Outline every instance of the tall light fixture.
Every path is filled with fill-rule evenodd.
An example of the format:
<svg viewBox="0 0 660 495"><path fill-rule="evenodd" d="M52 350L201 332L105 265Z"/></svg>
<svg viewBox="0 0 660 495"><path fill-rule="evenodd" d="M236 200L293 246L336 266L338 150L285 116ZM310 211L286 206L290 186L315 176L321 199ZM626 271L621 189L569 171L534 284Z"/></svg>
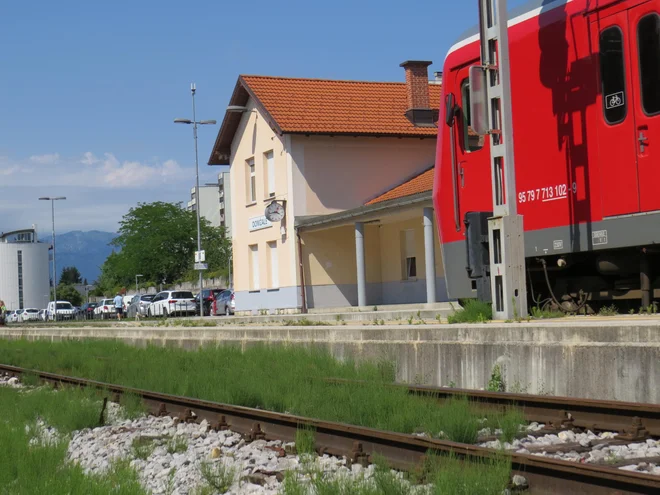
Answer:
<svg viewBox="0 0 660 495"><path fill-rule="evenodd" d="M195 150L196 182L196 206L197 232L197 250L200 254L202 250L201 241L200 212L200 197L199 178L198 157L197 134L197 125L215 125L217 121L213 120L196 121L195 97L196 89L195 83L191 83L191 87L193 118L192 120L180 118L175 118L174 123L189 124L193 124L193 131ZM203 294L203 270L199 270L199 293L200 315L202 318L204 315L203 302L202 298Z"/></svg>
<svg viewBox="0 0 660 495"><path fill-rule="evenodd" d="M55 321L57 321L57 282L56 259L56 254L55 227L54 202L57 200L66 200L66 197L40 197L39 200L51 201L52 213L52 235L53 257L53 289L54 301Z"/></svg>

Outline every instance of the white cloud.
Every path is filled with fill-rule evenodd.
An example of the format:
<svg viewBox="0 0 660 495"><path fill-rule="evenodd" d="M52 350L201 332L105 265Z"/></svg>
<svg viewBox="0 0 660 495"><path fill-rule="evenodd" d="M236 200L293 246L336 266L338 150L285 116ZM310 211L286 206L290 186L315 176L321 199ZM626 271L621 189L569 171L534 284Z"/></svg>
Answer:
<svg viewBox="0 0 660 495"><path fill-rule="evenodd" d="M60 157L59 153L52 153L54 154L34 155L29 157L31 161L40 165L51 165L55 164L59 162Z"/></svg>
<svg viewBox="0 0 660 495"><path fill-rule="evenodd" d="M157 186L184 177L183 170L175 160L168 160L161 164L147 165L137 161L130 161L120 162L112 153L105 153L105 160L103 161L101 178L104 185L111 188L141 188L147 186Z"/></svg>
<svg viewBox="0 0 660 495"><path fill-rule="evenodd" d="M20 168L18 165L14 165L9 167L3 168L0 169L0 176L10 176L14 174L20 170Z"/></svg>
<svg viewBox="0 0 660 495"><path fill-rule="evenodd" d="M100 161L99 160L93 153L88 151L83 154L83 158L80 162L86 165L92 165L96 164Z"/></svg>

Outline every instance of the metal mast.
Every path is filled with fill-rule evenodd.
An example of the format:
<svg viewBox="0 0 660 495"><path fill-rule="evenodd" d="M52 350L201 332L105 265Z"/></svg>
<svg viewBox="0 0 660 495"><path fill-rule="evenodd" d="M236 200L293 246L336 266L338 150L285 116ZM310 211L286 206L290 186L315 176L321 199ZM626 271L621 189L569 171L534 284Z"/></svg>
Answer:
<svg viewBox="0 0 660 495"><path fill-rule="evenodd" d="M525 264L523 217L517 213L517 203L512 121L509 50L506 0L479 0L482 83L486 91L486 108L490 138L490 154L493 202L493 216L488 222L491 277L491 292L493 300L493 318L506 320L528 315Z"/></svg>

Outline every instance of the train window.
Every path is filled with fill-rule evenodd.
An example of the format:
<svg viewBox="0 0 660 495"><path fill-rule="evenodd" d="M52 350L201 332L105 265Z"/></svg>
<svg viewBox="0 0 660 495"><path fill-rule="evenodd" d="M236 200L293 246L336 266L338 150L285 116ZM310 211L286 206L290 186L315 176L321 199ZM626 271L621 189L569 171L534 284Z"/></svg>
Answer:
<svg viewBox="0 0 660 495"><path fill-rule="evenodd" d="M621 30L617 25L603 30L600 35L600 66L604 116L608 124L617 124L625 120L627 111L627 103L625 81L625 71L623 37Z"/></svg>
<svg viewBox="0 0 660 495"><path fill-rule="evenodd" d="M463 146L466 152L473 152L482 149L484 142L484 137L475 133L470 126L471 121L470 112L470 90L469 79L466 78L461 84L462 106L463 136Z"/></svg>
<svg viewBox="0 0 660 495"><path fill-rule="evenodd" d="M641 87L642 105L644 110L647 115L660 114L660 92L657 91L660 86L660 16L655 13L646 16L641 19L637 27Z"/></svg>

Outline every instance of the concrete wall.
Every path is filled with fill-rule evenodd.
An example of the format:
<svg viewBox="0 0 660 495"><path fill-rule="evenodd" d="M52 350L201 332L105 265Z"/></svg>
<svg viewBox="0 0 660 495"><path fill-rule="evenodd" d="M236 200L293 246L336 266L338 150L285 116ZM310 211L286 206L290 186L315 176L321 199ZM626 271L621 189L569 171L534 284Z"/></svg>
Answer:
<svg viewBox="0 0 660 495"><path fill-rule="evenodd" d="M33 329L6 327L0 329L0 338L21 338L54 340L85 338L118 339L134 345L144 345L148 342L194 349L205 344L237 345L243 347L266 342L285 344L316 345L327 349L338 359L374 360L387 359L397 362L397 379L404 382L419 382L431 385L448 385L453 382L458 387L477 389L486 387L495 363L502 366L507 390L539 394L660 404L660 320L632 322L613 320L582 322L573 321L507 325L492 323L481 325L424 325L384 327L253 327L179 328L112 327L98 328L53 328Z"/></svg>

